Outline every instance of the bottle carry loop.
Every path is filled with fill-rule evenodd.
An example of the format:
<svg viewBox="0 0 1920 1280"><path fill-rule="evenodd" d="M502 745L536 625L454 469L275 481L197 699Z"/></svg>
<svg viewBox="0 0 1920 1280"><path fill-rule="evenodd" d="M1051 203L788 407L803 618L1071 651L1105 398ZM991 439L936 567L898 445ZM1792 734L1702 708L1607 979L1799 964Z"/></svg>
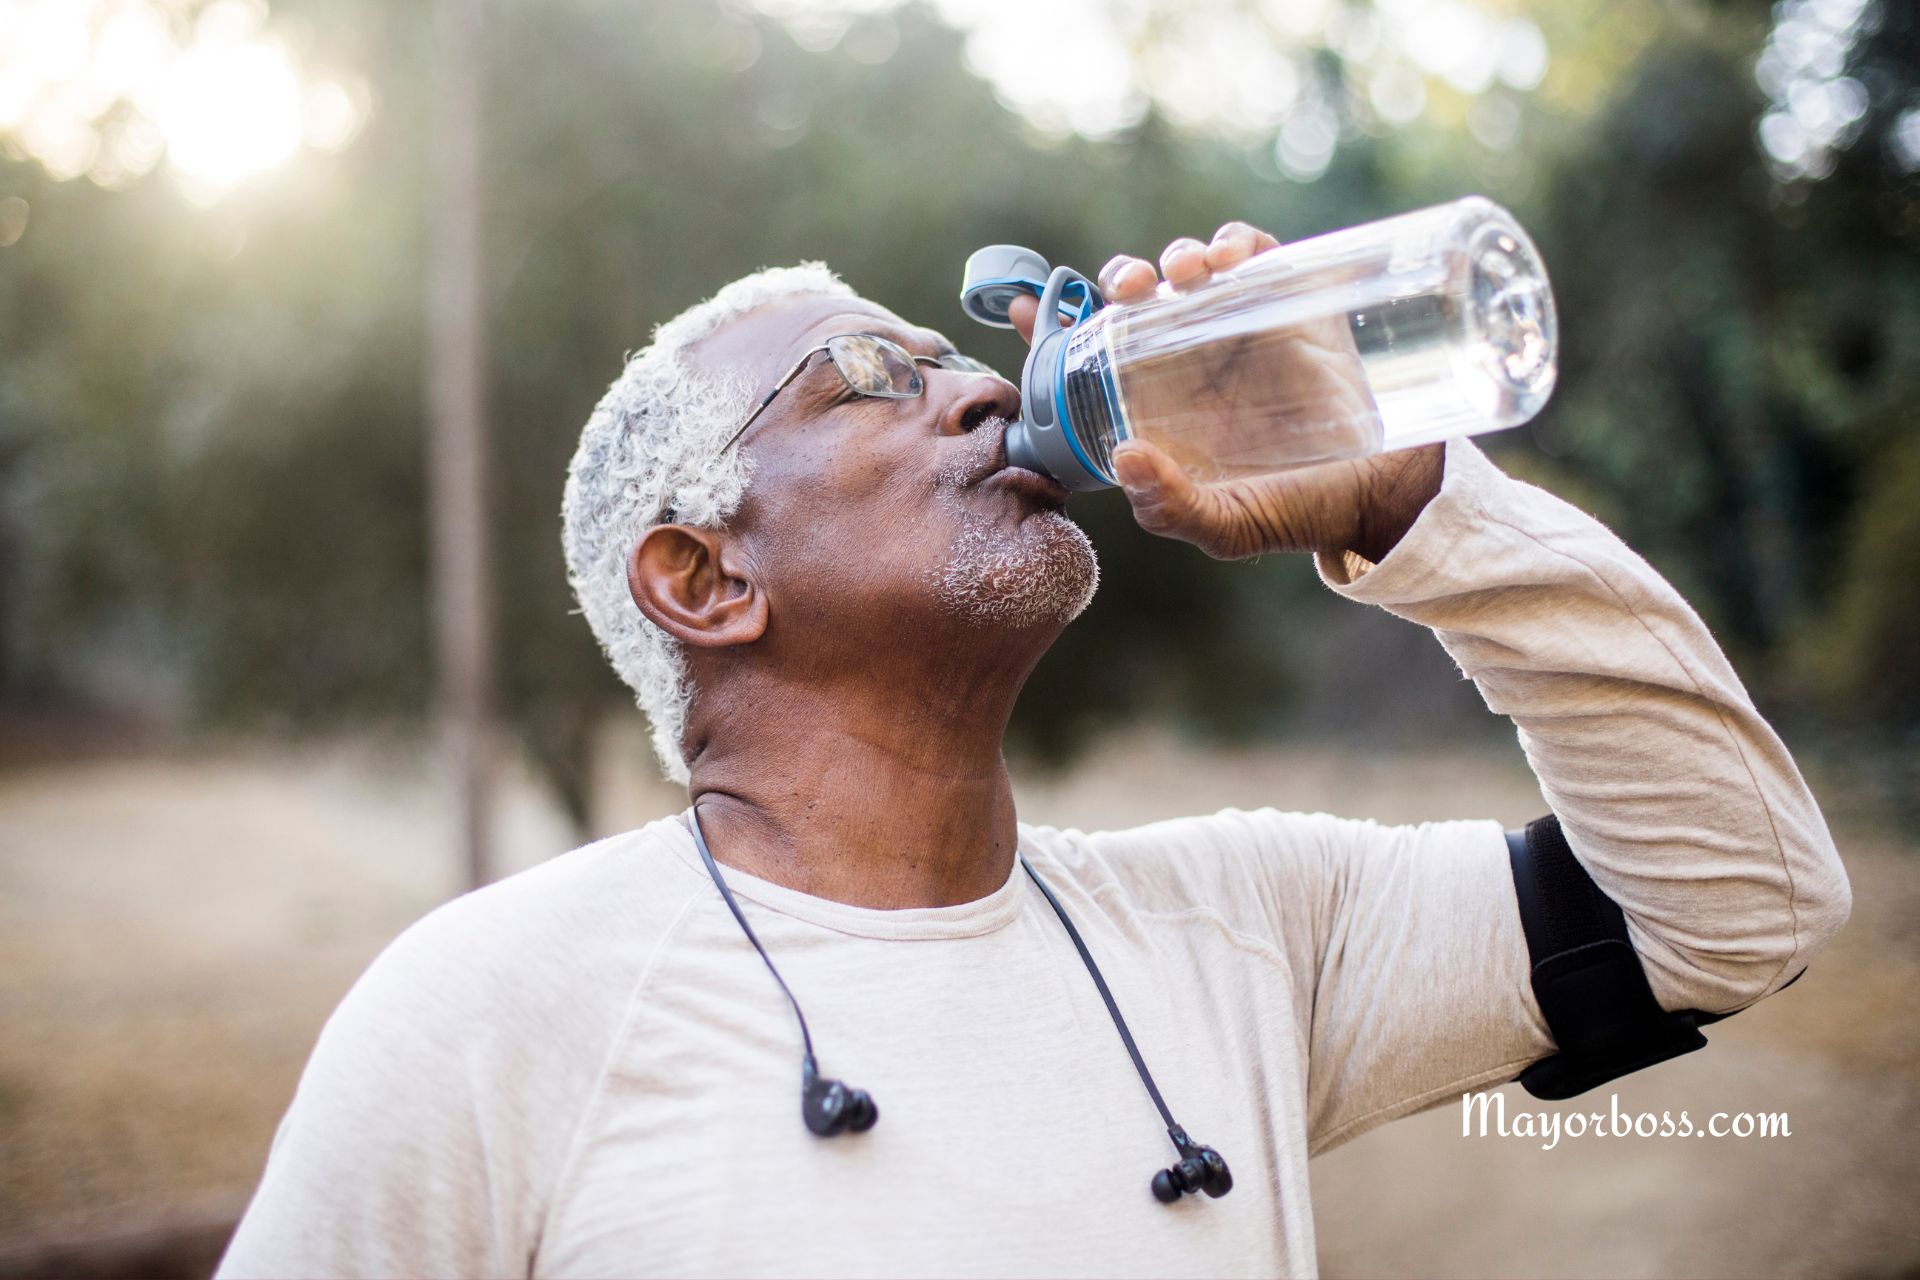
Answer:
<svg viewBox="0 0 1920 1280"><path fill-rule="evenodd" d="M1620 1077L1706 1046L1707 1041L1698 1028L1732 1015L1689 1010L1667 1012L1656 1002L1626 929L1624 913L1598 886L1568 846L1557 817L1549 815L1530 823L1524 831L1506 833L1520 916L1529 951L1532 987L1559 1051L1523 1070L1517 1079L1532 1096L1546 1100L1568 1099Z"/></svg>

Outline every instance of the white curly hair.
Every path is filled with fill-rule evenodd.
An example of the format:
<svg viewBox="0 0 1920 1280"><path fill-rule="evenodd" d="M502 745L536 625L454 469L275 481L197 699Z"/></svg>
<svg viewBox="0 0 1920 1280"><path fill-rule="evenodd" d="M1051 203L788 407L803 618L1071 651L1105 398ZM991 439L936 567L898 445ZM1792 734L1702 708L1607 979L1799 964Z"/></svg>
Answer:
<svg viewBox="0 0 1920 1280"><path fill-rule="evenodd" d="M700 368L689 356L690 347L732 321L775 299L795 295L854 296L853 291L820 261L763 270L735 281L657 328L648 347L631 355L585 425L569 469L562 506L563 544L572 590L605 654L651 723L653 743L668 779L684 784L690 780L682 739L693 694L680 644L645 618L631 597L627 577L627 560L643 533L670 508L680 523L717 528L738 509L749 475L740 450L719 450L755 404L757 387L737 370Z"/></svg>

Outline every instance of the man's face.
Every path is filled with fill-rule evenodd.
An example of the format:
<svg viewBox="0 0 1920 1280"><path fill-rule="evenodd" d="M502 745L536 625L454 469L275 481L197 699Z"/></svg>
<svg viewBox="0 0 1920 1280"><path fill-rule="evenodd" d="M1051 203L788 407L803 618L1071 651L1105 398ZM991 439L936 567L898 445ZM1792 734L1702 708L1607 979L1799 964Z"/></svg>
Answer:
<svg viewBox="0 0 1920 1280"><path fill-rule="evenodd" d="M1002 378L920 365L925 393L909 400L866 397L852 391L822 352L786 387L734 447L747 451L753 474L740 511L730 525L742 537L757 583L768 592L775 619L846 628L853 636L909 635L945 620L998 631L1036 631L1051 636L1085 608L1098 581L1095 556L1083 532L1063 512L1068 492L1049 478L1005 465L1004 433L1019 410L1018 390ZM761 306L700 343L693 357L708 369L737 369L764 393L805 353L839 334L870 333L891 339L915 355L935 356L954 349L941 334L905 322L885 309L859 299L797 296Z"/></svg>

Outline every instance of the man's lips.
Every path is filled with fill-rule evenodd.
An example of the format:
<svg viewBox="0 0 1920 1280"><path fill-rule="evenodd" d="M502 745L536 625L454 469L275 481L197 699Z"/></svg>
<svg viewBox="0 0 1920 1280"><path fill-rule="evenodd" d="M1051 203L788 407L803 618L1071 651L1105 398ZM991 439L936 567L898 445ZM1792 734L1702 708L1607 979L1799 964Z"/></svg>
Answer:
<svg viewBox="0 0 1920 1280"><path fill-rule="evenodd" d="M1057 510L1063 509L1072 491L1045 474L1010 464L1006 446L1006 433L1010 426L1006 419L997 417L983 424L980 430L993 430L991 454L980 459L986 465L968 483L970 487L1006 490L1033 504Z"/></svg>
<svg viewBox="0 0 1920 1280"><path fill-rule="evenodd" d="M1004 465L981 482L981 487L1010 491L1034 503L1058 510L1064 508L1071 493L1066 487L1050 477L1026 468L1010 465Z"/></svg>

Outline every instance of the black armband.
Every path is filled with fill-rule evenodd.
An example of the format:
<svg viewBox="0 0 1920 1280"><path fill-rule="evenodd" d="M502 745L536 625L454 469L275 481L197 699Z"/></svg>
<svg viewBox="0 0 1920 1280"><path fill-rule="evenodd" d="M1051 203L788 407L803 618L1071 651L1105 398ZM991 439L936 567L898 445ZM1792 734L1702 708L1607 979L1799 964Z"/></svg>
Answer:
<svg viewBox="0 0 1920 1280"><path fill-rule="evenodd" d="M1652 994L1642 964L1630 941L1622 909L1601 890L1569 848L1557 818L1550 815L1506 835L1520 914L1531 961L1531 984L1559 1052L1522 1070L1518 1081L1533 1096L1550 1101L1569 1098L1624 1075L1704 1047L1707 1041L1697 1028L1730 1015L1662 1010Z"/></svg>

